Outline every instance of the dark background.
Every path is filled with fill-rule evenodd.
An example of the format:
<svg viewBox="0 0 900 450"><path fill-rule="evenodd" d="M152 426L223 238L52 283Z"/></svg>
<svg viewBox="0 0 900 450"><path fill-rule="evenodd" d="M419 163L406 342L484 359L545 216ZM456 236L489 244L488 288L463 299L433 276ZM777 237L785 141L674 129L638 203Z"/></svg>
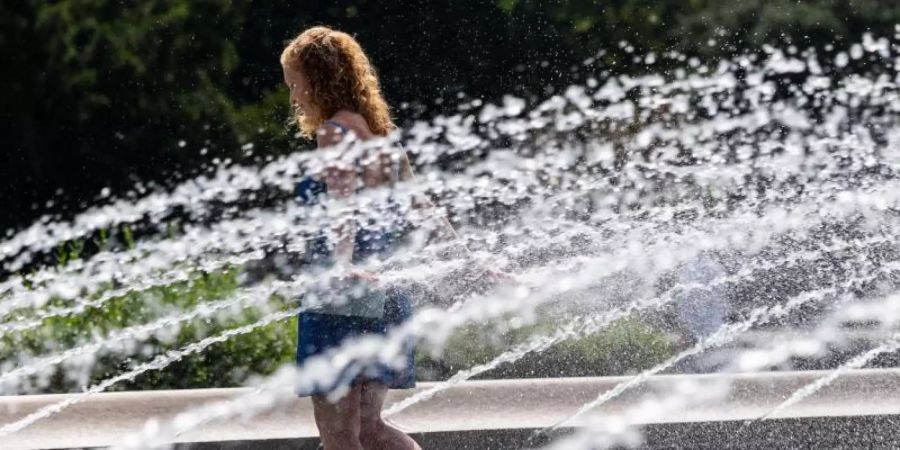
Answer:
<svg viewBox="0 0 900 450"><path fill-rule="evenodd" d="M227 158L241 163L310 146L293 137L278 57L285 42L309 25L325 24L355 34L380 72L385 92L400 124L454 110L456 104L477 97L491 102L508 93L537 100L560 90L600 66L617 71L651 70L666 73L666 66L642 67L618 43L626 39L638 54L672 50L713 59L746 52L759 52L763 43L818 47L826 57L860 40L864 31L891 38L900 19L900 0L621 0L597 1L479 0L361 0L353 1L197 0L1 0L0 5L0 149L0 234L21 228L47 213L66 217L97 202L104 186L120 197L137 187L167 186ZM582 63L601 48L608 51L592 68ZM252 154L241 146L253 142Z"/></svg>

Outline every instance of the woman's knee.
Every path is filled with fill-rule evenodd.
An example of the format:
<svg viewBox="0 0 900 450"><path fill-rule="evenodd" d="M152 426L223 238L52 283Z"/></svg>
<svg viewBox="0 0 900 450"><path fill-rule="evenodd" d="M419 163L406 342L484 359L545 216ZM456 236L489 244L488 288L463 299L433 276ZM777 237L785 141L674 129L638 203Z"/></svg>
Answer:
<svg viewBox="0 0 900 450"><path fill-rule="evenodd" d="M358 415L348 414L346 410L326 406L321 408L315 408L315 417L321 440L326 450L339 449L358 449L363 448L360 439L360 424Z"/></svg>
<svg viewBox="0 0 900 450"><path fill-rule="evenodd" d="M380 417L374 418L361 418L359 433L359 439L363 447L368 448L376 448L378 443L383 442L385 431L387 430L387 426Z"/></svg>
<svg viewBox="0 0 900 450"><path fill-rule="evenodd" d="M353 389L348 395L334 403L330 402L323 396L317 396L313 397L314 415L317 425L321 432L331 434L342 434L346 433L358 435L360 424L360 416L359 393L358 389Z"/></svg>

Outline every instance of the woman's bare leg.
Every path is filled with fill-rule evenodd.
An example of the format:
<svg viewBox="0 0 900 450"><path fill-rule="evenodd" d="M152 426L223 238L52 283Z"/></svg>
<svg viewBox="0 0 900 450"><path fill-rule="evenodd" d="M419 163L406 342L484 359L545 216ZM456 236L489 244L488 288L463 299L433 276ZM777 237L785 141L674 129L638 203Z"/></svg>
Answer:
<svg viewBox="0 0 900 450"><path fill-rule="evenodd" d="M361 387L360 383L354 383L349 392L342 398L335 403L329 402L325 396L313 396L314 416L325 450L363 450L360 441L360 401Z"/></svg>
<svg viewBox="0 0 900 450"><path fill-rule="evenodd" d="M360 428L359 439L364 450L421 450L420 446L409 436L384 422L381 416L382 407L388 390L387 386L381 383L372 381L363 381L360 396Z"/></svg>

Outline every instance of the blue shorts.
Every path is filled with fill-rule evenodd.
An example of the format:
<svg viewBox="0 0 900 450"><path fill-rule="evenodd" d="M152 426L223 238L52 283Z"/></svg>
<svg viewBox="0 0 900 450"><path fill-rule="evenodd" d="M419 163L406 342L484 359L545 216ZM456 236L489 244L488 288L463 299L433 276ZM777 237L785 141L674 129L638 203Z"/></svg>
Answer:
<svg viewBox="0 0 900 450"><path fill-rule="evenodd" d="M345 339L371 334L384 335L393 327L407 320L412 314L411 302L405 294L395 289L388 289L384 315L380 318L372 318L305 312L299 314L298 323L298 341L296 360L298 366L302 366L307 359L321 354L341 345ZM339 376L329 382L296 389L297 396L325 395L341 388L347 387L359 379L382 382L391 389L409 389L415 387L414 346L410 341L404 348L405 365L400 369L382 364L377 364L366 367L352 364L345 368Z"/></svg>

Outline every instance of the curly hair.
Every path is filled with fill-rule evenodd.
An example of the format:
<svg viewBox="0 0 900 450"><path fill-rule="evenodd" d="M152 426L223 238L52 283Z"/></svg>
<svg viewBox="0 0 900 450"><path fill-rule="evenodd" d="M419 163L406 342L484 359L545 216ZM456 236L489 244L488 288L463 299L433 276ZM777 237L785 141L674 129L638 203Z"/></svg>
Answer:
<svg viewBox="0 0 900 450"><path fill-rule="evenodd" d="M302 135L311 139L324 121L343 109L354 111L363 116L372 132L377 135L386 135L395 128L390 116L389 108L382 95L377 75L358 42L348 34L322 26L318 26L306 30L287 44L280 57L283 66L304 74L309 82L312 102L308 111L298 111L296 118Z"/></svg>

